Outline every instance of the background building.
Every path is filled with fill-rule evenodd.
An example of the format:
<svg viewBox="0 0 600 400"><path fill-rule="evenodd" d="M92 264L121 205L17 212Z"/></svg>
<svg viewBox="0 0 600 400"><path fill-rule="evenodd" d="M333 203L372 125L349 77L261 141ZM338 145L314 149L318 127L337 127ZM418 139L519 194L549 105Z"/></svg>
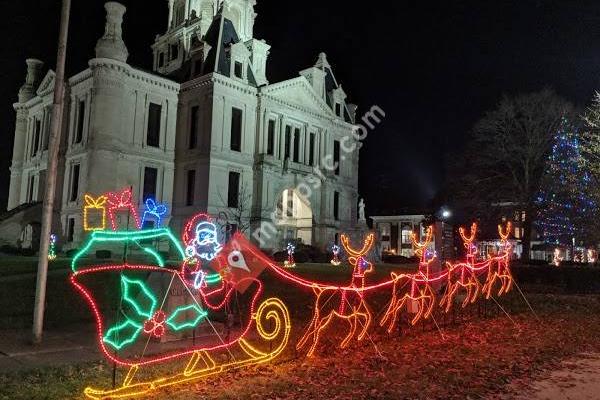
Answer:
<svg viewBox="0 0 600 400"><path fill-rule="evenodd" d="M169 206L170 214L164 221L177 231L181 229L183 221L199 211L224 215L233 227L250 232L271 223L273 212L287 217L275 224L277 229L261 237L260 246L271 249L280 247L287 238L301 238L303 242L323 247L334 241L337 232L352 230L356 225L359 143L352 137L356 107L346 101L346 94L337 81L325 54L320 54L315 65L301 71L298 77L276 83L269 83L266 75L270 45L253 37L255 2L250 0L227 0L218 8L216 0L169 0L168 32L158 36L152 48L154 56L153 71L147 72L127 64L128 52L122 37L122 23L126 8L115 2L105 4L107 15L105 35L97 42L95 58L90 60L88 68L68 79L58 181L62 182L56 195L56 228L64 248L76 247L84 238L82 214L85 193L97 195L130 187L141 210L145 199L152 198ZM17 113L8 210L15 210L0 225L0 235L6 242L13 243L39 225L39 212L24 212L42 199L45 180L50 112L54 83L54 71L44 72L42 61L27 60L27 77L14 107ZM358 145L351 153L343 153L342 139ZM309 195L298 190L308 184L311 188ZM330 160L338 164L337 168L327 169Z"/></svg>

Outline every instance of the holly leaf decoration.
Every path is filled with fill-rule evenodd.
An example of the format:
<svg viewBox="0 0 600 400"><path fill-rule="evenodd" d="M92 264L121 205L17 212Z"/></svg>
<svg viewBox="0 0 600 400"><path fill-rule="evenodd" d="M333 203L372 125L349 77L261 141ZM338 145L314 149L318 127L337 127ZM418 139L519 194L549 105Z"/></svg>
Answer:
<svg viewBox="0 0 600 400"><path fill-rule="evenodd" d="M207 316L207 312L203 310L196 305L189 305L187 306L179 307L173 312L166 322L172 330L177 331L185 329L190 329L194 328Z"/></svg>
<svg viewBox="0 0 600 400"><path fill-rule="evenodd" d="M142 281L130 279L123 275L121 277L122 295L125 302L130 305L138 316L140 320L146 320L151 319L155 312L157 305L157 301L151 290Z"/></svg>
<svg viewBox="0 0 600 400"><path fill-rule="evenodd" d="M123 347L132 343L136 340L143 328L142 326L128 319L128 320L121 324L113 327L109 329L103 337L103 341L118 350L122 349Z"/></svg>

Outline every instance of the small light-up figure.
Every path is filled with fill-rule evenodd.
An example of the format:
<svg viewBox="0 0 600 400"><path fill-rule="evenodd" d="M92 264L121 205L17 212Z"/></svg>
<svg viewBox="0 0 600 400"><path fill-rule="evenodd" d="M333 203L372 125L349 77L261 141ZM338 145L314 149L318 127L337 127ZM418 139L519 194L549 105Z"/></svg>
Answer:
<svg viewBox="0 0 600 400"><path fill-rule="evenodd" d="M332 247L333 259L330 261L332 265L337 266L339 266L341 263L340 259L339 261L340 246L336 244L335 243Z"/></svg>
<svg viewBox="0 0 600 400"><path fill-rule="evenodd" d="M190 244L186 247L186 256L189 258L198 257L206 261L213 261L223 248L222 244L218 240L216 227L212 222L206 221L202 221L195 227L195 237Z"/></svg>
<svg viewBox="0 0 600 400"><path fill-rule="evenodd" d="M295 247L292 243L288 243L287 248L288 259L284 261L284 266L287 268L293 268L296 266L294 258Z"/></svg>
<svg viewBox="0 0 600 400"><path fill-rule="evenodd" d="M162 220L164 216L168 212L166 205L161 204L157 203L154 199L148 198L145 202L146 209L143 214L141 225L143 229L146 221L153 220L156 222L155 228L160 228L162 224Z"/></svg>
<svg viewBox="0 0 600 400"><path fill-rule="evenodd" d="M54 233L50 235L49 245L48 256L48 260L51 261L55 260L57 258L56 249L56 245L57 237Z"/></svg>

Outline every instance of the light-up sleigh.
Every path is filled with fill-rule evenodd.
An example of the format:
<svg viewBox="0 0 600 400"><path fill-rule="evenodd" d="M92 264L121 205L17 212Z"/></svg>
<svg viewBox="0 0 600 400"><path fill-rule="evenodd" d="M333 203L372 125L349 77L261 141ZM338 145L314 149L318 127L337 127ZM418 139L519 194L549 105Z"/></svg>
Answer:
<svg viewBox="0 0 600 400"><path fill-rule="evenodd" d="M72 262L71 284L84 297L95 320L99 347L108 361L128 370L120 387L104 390L92 388L84 389L87 397L97 399L111 399L141 396L160 388L193 381L229 370L269 361L281 353L287 345L290 328L290 319L286 306L277 298L263 299L261 282L253 277L235 281L227 272L227 257L215 259L222 270L208 272L190 266L190 257L168 229L158 229L133 232L94 232ZM96 251L108 247L122 250L126 261L115 265L100 264L92 257ZM248 314L236 324L230 323L232 298L237 298L242 285L246 290L243 297ZM156 248L159 241L167 244L178 257L179 264L167 265ZM170 372L158 376L153 372L168 364ZM135 254L146 256L147 262L135 262Z"/></svg>

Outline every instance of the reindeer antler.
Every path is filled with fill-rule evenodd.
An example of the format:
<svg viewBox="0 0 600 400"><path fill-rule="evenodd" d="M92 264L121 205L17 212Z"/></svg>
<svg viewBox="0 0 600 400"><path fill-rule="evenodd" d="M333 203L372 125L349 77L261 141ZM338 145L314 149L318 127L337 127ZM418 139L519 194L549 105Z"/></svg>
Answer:
<svg viewBox="0 0 600 400"><path fill-rule="evenodd" d="M369 233L365 239L363 243L363 247L361 250L357 250L351 247L350 245L348 236L344 234L341 235L341 242L345 250L350 256L355 257L359 257L363 256L370 251L374 241L374 233Z"/></svg>
<svg viewBox="0 0 600 400"><path fill-rule="evenodd" d="M465 243L466 244L473 242L475 238L477 231L478 228L477 223L474 222L471 226L470 231L470 236L467 237L465 233L465 228L461 227L459 229L459 233L462 239Z"/></svg>
<svg viewBox="0 0 600 400"><path fill-rule="evenodd" d="M411 239L415 252L418 256L422 256L423 255L423 251L428 247L431 242L433 235L433 226L429 226L426 230L425 241L423 242L418 242L416 239L416 235L413 231L411 234Z"/></svg>
<svg viewBox="0 0 600 400"><path fill-rule="evenodd" d="M509 220L506 225L506 230L505 228L504 232L501 224L498 225L498 232L500 237L502 241L506 241L509 237L511 235L512 229L512 224Z"/></svg>

